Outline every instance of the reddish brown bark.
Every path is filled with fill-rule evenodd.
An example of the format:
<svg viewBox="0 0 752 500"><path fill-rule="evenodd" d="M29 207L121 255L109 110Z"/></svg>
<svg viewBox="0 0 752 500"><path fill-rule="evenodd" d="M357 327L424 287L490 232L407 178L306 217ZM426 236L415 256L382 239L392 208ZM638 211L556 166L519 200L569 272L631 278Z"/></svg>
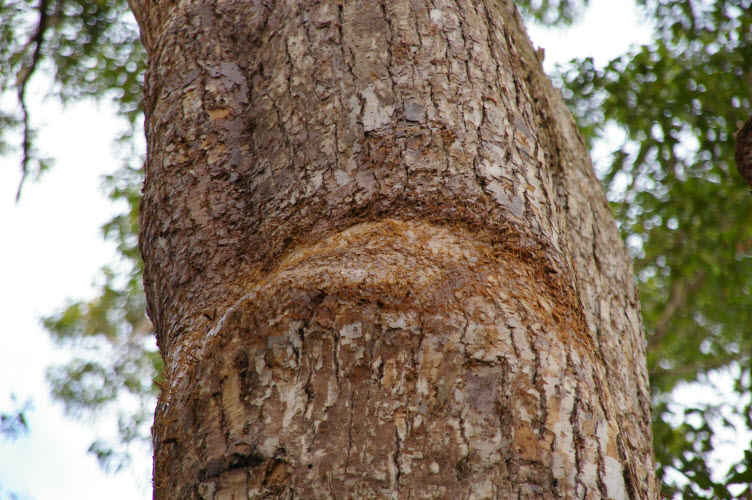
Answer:
<svg viewBox="0 0 752 500"><path fill-rule="evenodd" d="M141 237L147 295L167 373L154 427L156 498L366 497L425 498L655 498L647 383L639 311L629 261L572 119L540 68L511 2L335 1L309 2L133 2L149 54L145 107L148 148Z"/></svg>

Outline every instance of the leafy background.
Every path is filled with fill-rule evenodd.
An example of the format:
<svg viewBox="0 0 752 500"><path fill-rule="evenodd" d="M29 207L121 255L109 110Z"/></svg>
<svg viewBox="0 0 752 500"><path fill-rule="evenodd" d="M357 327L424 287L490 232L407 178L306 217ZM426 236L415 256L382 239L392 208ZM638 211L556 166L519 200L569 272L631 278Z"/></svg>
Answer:
<svg viewBox="0 0 752 500"><path fill-rule="evenodd" d="M746 450L742 459L719 470L711 457L728 436L748 436L752 425L751 362L752 332L752 197L733 165L733 135L752 110L752 0L636 0L647 23L653 27L652 41L600 66L592 59L575 60L549 71L571 108L591 149L606 152L596 166L633 259L642 302L654 407L655 451L665 496L680 498L752 497L752 446L747 442L735 442ZM34 179L51 166L51 161L36 150L37 128L27 106L33 77L43 73L54 83L43 92L64 103L90 99L111 103L125 124L119 141L122 167L104 180L110 199L123 209L104 226L104 236L115 244L119 256L102 270L95 299L72 300L44 319L45 328L69 356L65 362L47 369L51 392L71 415L84 419L107 412L116 416L117 438L96 440L90 448L107 470L117 471L127 466L133 443L148 442L156 387L162 366L144 310L140 260L136 246L137 214L142 175L138 141L142 117L139 105L145 55L124 0L11 0L0 3L0 117L0 154L19 154L24 179ZM528 22L549 26L571 25L588 7L588 0L527 0L517 2ZM29 403L18 401L2 411L0 432L10 439L24 432ZM689 391L703 395L693 399L681 396Z"/></svg>

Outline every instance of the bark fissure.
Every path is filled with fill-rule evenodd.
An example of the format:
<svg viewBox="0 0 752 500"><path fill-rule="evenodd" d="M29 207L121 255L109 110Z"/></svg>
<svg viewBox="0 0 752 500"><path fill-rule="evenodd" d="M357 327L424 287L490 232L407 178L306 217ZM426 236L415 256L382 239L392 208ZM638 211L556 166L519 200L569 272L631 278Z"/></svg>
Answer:
<svg viewBox="0 0 752 500"><path fill-rule="evenodd" d="M583 472L582 448L582 444L584 440L579 429L579 410L581 401L579 384L575 388L575 395L573 409L570 419L570 422L573 433L573 440L575 444L575 465L577 473L576 480L577 489L575 489L575 493L578 498L587 498L587 486L580 481L580 476Z"/></svg>
<svg viewBox="0 0 752 500"><path fill-rule="evenodd" d="M348 470L353 444L352 429L353 425L354 401L355 391L352 389L350 399L350 405L348 417L347 427L348 439L347 452L344 467L344 473L348 475Z"/></svg>
<svg viewBox="0 0 752 500"><path fill-rule="evenodd" d="M538 332L532 331L532 333L534 340L529 344L534 356L533 365L533 372L532 377L533 385L538 394L539 416L535 418L538 420L537 430L539 438L543 437L546 431L548 416L548 404L546 396L546 392L543 386L544 382L543 377L539 377L539 369L541 366L541 359L539 351L536 345Z"/></svg>
<svg viewBox="0 0 752 500"><path fill-rule="evenodd" d="M401 448L402 444L397 427L395 425L394 436L394 451L392 455L392 459L396 472L392 482L394 487L398 487L402 473L401 464Z"/></svg>

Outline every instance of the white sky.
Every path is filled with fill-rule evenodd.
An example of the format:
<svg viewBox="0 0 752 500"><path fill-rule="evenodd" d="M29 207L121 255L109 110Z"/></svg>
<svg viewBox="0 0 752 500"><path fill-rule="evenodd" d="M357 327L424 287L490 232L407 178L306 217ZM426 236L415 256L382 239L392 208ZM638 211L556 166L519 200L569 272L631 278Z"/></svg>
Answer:
<svg viewBox="0 0 752 500"><path fill-rule="evenodd" d="M150 456L137 457L138 467L117 475L107 475L100 470L95 458L85 451L97 435L95 422L80 423L64 416L60 404L51 402L44 375L45 367L66 360L66 354L56 350L38 319L60 308L67 298L88 298L93 296L92 284L99 268L114 257L114 250L102 240L100 227L113 213L113 208L100 190L100 176L114 171L118 165L111 144L120 126L105 109L86 102L62 111L56 102L48 101L34 107L32 114L44 125L39 142L42 152L57 159L54 167L40 182L26 184L20 204L15 205L15 194L19 177L17 158L0 159L0 315L3 319L0 348L0 411L11 407L8 397L12 391L21 401L32 398L34 407L28 414L31 432L13 443L0 439L0 500L12 491L27 499L150 499ZM599 65L624 52L632 45L650 41L650 29L638 17L631 2L623 0L593 0L584 20L575 27L553 32L531 27L530 34L535 44L545 48L547 70L574 57L594 56Z"/></svg>
<svg viewBox="0 0 752 500"><path fill-rule="evenodd" d="M67 298L87 298L93 295L92 283L100 266L113 259L114 249L101 238L100 226L113 214L113 207L101 192L100 176L117 168L111 145L120 124L93 104L84 104L63 112L56 103L49 101L33 110L39 120L45 123L40 143L44 151L57 158L55 165L39 183L26 183L20 204L15 205L15 193L19 177L17 159L0 159L0 303L0 315L3 319L0 355L0 409L10 409L9 394L14 392L21 401L32 398L34 409L27 414L31 432L13 443L0 439L0 486L5 494L10 491L36 499L126 499L149 498L149 468L141 466L141 478L135 479L132 473L106 475L100 469L95 458L85 452L94 438L92 422L82 423L63 417L61 405L51 402L44 375L45 367L65 361L67 353L56 350L38 319L60 308Z"/></svg>

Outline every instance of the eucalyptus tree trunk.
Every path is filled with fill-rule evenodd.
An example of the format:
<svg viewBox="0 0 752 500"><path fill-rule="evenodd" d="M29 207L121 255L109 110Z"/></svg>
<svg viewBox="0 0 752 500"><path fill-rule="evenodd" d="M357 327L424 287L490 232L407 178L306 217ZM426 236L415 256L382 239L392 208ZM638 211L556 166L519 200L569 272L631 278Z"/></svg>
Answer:
<svg viewBox="0 0 752 500"><path fill-rule="evenodd" d="M145 1L131 0L149 55L145 100L148 153L141 222L146 291L166 371L153 429L155 498L656 498L644 345L631 265L572 119L544 73L510 0Z"/></svg>

